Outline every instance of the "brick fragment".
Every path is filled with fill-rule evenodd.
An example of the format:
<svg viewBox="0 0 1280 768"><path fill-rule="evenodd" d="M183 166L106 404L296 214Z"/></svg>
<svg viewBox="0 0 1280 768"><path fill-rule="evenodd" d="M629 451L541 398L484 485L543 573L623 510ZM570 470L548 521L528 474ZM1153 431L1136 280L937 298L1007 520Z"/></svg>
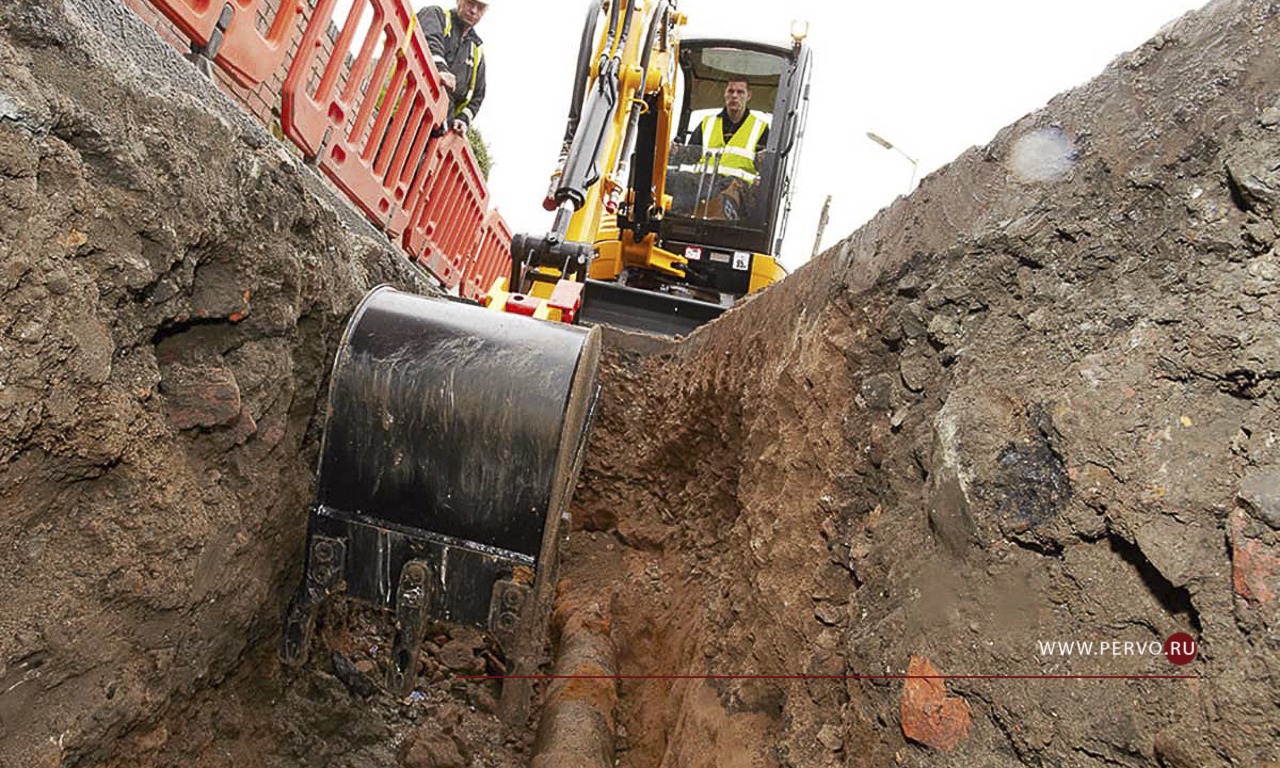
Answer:
<svg viewBox="0 0 1280 768"><path fill-rule="evenodd" d="M1237 511L1232 518L1232 548L1233 588L1238 596L1248 601L1262 605L1270 603L1280 591L1280 554L1276 548L1246 534L1248 519L1243 512Z"/></svg>
<svg viewBox="0 0 1280 768"><path fill-rule="evenodd" d="M904 735L913 741L944 751L951 750L960 741L968 736L971 725L970 707L962 698L947 696L944 680L938 679L921 679L914 677L905 680L901 709L901 722ZM936 676L941 675L926 658L912 655L908 669L908 676Z"/></svg>
<svg viewBox="0 0 1280 768"><path fill-rule="evenodd" d="M176 364L167 367L163 372L160 390L165 397L166 407L170 422L178 429L221 426L239 418L242 412L240 393L234 376L229 370L207 366L189 366Z"/></svg>

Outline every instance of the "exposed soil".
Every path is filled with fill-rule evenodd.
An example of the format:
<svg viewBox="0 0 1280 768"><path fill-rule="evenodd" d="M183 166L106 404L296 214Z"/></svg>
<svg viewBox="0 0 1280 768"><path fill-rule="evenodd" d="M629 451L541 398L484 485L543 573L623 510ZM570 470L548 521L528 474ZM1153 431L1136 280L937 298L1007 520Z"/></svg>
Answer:
<svg viewBox="0 0 1280 768"><path fill-rule="evenodd" d="M602 373L605 390L563 555L564 599L607 604L620 675L723 677L621 680L614 742L619 766L1021 765L1189 768L1280 765L1280 263L1275 247L1280 219L1280 3L1222 0L1182 19L1102 73L959 158L828 253L677 345L612 334ZM372 284L431 289L315 177L111 0L0 0L0 563L0 766L526 766L534 728L504 730L492 714L496 689L454 679L455 673L503 670L501 656L479 633L433 627L417 692L399 701L374 687L386 649L386 617L346 604L324 615L311 665L288 673L274 659L281 612L295 582L323 415L318 405L344 317ZM1194 662L1176 667L1161 653L1044 654L1039 642L1158 643L1181 631L1198 641ZM1195 675L1195 679L894 679L906 675Z"/></svg>
<svg viewBox="0 0 1280 768"><path fill-rule="evenodd" d="M1279 489L1280 337L1273 166L1280 143L1276 61L1265 52L1280 31L1274 5L1223 2L1187 17L1083 87L1062 96L939 172L831 252L662 357L614 356L610 390L577 499L580 527L566 573L611 591L621 675L901 675L930 667L949 675L1197 675L1189 680L952 680L929 718L901 680L623 680L620 766L826 765L1267 765L1280 760L1276 521L1259 495ZM1175 667L1162 653L1065 657L1040 653L1037 640L1160 643L1180 631L1201 641L1194 663Z"/></svg>

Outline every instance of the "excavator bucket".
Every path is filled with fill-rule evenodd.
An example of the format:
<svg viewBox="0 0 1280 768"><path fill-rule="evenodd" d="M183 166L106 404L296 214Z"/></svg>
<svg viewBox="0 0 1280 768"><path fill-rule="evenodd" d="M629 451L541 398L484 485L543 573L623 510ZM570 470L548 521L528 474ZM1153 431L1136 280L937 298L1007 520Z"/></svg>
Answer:
<svg viewBox="0 0 1280 768"><path fill-rule="evenodd" d="M343 335L333 368L319 470L317 498L309 518L303 579L286 616L281 657L288 664L304 663L319 604L331 596L355 597L393 611L396 629L385 687L405 695L414 687L419 647L428 623L437 620L475 626L492 632L503 648L513 675L531 672L540 651L554 586L558 539L581 462L596 397L599 331L490 311L466 302L413 295L382 286L364 297Z"/></svg>
<svg viewBox="0 0 1280 768"><path fill-rule="evenodd" d="M616 282L588 279L585 286L585 293L580 319L585 323L608 326L666 336L680 336L689 334L698 327L720 316L729 306L658 291L627 287Z"/></svg>

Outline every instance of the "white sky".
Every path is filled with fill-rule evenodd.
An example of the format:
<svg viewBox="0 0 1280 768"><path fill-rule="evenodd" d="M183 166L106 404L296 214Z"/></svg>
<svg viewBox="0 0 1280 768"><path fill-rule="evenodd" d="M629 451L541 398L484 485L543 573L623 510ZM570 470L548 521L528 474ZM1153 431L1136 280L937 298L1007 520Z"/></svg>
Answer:
<svg viewBox="0 0 1280 768"><path fill-rule="evenodd" d="M822 248L845 237L907 190L913 171L909 160L868 140L865 133L872 130L918 161L916 180L951 161L970 146L986 144L998 130L1046 104L1054 95L1092 79L1115 57L1142 44L1168 22L1203 4L1200 0L1076 0L1052 3L1041 0L968 0L964 2L849 2L842 0L679 0L678 8L690 18L684 36L738 37L786 44L793 18L810 21L808 41L814 52L810 113L792 214L782 255L783 265L793 270L809 258L823 201L828 193L834 197ZM540 204L560 148L587 0L494 0L477 30L485 41L488 95L476 123L489 143L495 164L489 181L493 200L515 232L544 232L552 221ZM340 0L339 20L351 1Z"/></svg>
<svg viewBox="0 0 1280 768"><path fill-rule="evenodd" d="M841 0L789 0L785 3L742 0L680 0L678 6L690 19L684 35L738 37L785 42L794 17L810 20L809 43L815 56L810 113L792 216L782 254L784 265L793 270L809 258L824 197L834 195L823 247L835 244L907 190L912 165L899 154L871 142L864 134L873 130L919 161L918 178L948 163L970 146L986 144L999 129L1043 105L1058 93L1090 80L1117 56L1144 43L1166 23L1203 4L1200 0L968 0L964 2L848 2ZM515 231L546 231L552 220L540 204L560 148L579 38L587 7L585 0L542 2L495 0L476 31L485 39L489 92L478 120L496 163L489 179L494 202Z"/></svg>

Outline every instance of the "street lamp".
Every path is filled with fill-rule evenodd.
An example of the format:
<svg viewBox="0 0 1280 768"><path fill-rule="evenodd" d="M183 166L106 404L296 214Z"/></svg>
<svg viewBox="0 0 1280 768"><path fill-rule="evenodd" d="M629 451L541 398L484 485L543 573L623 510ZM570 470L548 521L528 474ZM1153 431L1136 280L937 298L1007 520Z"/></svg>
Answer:
<svg viewBox="0 0 1280 768"><path fill-rule="evenodd" d="M882 137L873 132L868 131L866 134L869 139L887 149L896 151L909 161L912 165L912 173L907 192L909 193L914 186L914 182L918 167L918 162L907 154L901 149Z"/></svg>
<svg viewBox="0 0 1280 768"><path fill-rule="evenodd" d="M822 237L829 220L829 213L832 200L832 196L828 194L822 209L813 247L811 258L817 258Z"/></svg>

